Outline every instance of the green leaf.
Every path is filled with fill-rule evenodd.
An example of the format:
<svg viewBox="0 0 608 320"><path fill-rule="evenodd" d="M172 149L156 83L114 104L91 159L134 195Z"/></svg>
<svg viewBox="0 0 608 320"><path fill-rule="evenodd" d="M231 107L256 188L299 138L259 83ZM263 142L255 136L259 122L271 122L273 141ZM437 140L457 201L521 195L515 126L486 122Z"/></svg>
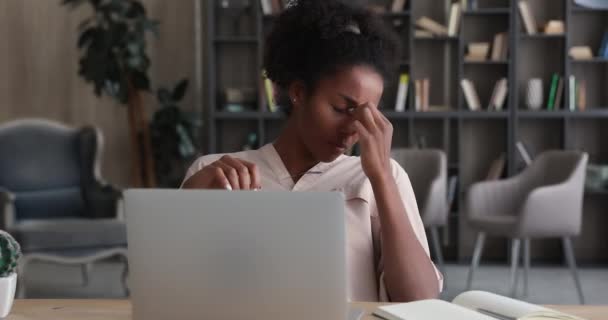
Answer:
<svg viewBox="0 0 608 320"><path fill-rule="evenodd" d="M77 44L78 48L80 49L84 47L89 45L93 41L97 34L97 29L95 28L88 28L79 36Z"/></svg>
<svg viewBox="0 0 608 320"><path fill-rule="evenodd" d="M182 79L175 87L174 89L171 97L173 101L177 102L181 100L184 96L188 87L188 79Z"/></svg>
<svg viewBox="0 0 608 320"><path fill-rule="evenodd" d="M157 97L161 105L165 106L171 103L171 94L168 89L164 88L161 88L157 90Z"/></svg>

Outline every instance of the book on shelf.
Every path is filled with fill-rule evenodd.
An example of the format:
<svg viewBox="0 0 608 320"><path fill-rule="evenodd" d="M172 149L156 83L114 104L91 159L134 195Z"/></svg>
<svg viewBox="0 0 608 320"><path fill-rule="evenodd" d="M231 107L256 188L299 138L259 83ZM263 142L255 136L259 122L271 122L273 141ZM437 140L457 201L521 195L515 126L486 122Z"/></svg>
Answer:
<svg viewBox="0 0 608 320"><path fill-rule="evenodd" d="M422 93L421 107L422 111L428 111L429 107L429 97L430 85L430 81L428 78L424 78L423 80L422 78L422 83L421 87Z"/></svg>
<svg viewBox="0 0 608 320"><path fill-rule="evenodd" d="M404 11L406 3L406 0L393 0L393 1L391 5L391 12L396 13L398 13Z"/></svg>
<svg viewBox="0 0 608 320"><path fill-rule="evenodd" d="M415 94L414 101L415 99L414 107L415 111L421 111L422 107L422 85L421 80L416 79L414 82L415 90Z"/></svg>
<svg viewBox="0 0 608 320"><path fill-rule="evenodd" d="M471 111L477 111L481 109L481 106L479 98L476 90L473 83L470 80L466 79L462 79L461 82L461 86L464 93L465 99L467 103L468 107Z"/></svg>
<svg viewBox="0 0 608 320"><path fill-rule="evenodd" d="M597 56L601 58L607 58L608 60L608 30L606 30L603 35L601 43Z"/></svg>
<svg viewBox="0 0 608 320"><path fill-rule="evenodd" d="M456 175L451 175L448 181L447 202L448 206L447 207L451 212L451 208L452 208L456 198L456 194L458 183L458 176Z"/></svg>
<svg viewBox="0 0 608 320"><path fill-rule="evenodd" d="M496 180L500 179L503 173L505 167L506 161L506 155L505 153L501 153L499 157L494 160L491 164L485 179L486 180L490 181L491 180Z"/></svg>
<svg viewBox="0 0 608 320"><path fill-rule="evenodd" d="M569 78L568 87L569 99L568 104L569 108L567 108L571 111L575 111L576 109L576 80L574 76L570 74Z"/></svg>
<svg viewBox="0 0 608 320"><path fill-rule="evenodd" d="M400 112L405 111L407 100L409 85L409 74L407 73L402 73L399 78L399 82L397 95L395 107L395 111L396 111Z"/></svg>
<svg viewBox="0 0 608 320"><path fill-rule="evenodd" d="M593 58L593 54L591 48L588 46L574 46L569 49L568 53L571 58L575 60L588 60Z"/></svg>
<svg viewBox="0 0 608 320"><path fill-rule="evenodd" d="M504 77L497 81L494 87L488 106L488 110L502 111L507 96L508 90L508 80Z"/></svg>
<svg viewBox="0 0 608 320"><path fill-rule="evenodd" d="M556 73L554 73L551 78L549 94L547 101L547 110L551 111L552 110L554 109L556 94L559 81L559 75Z"/></svg>
<svg viewBox="0 0 608 320"><path fill-rule="evenodd" d="M570 320L583 320L580 318L538 305L484 291L472 290L458 294L451 302L437 299L430 299L389 305L377 307L372 313L380 318L387 320L411 320L434 319L471 320L494 320L498 319L521 320L547 320L551 319Z"/></svg>
<svg viewBox="0 0 608 320"><path fill-rule="evenodd" d="M532 162L532 158L530 153L522 141L517 141L516 146L518 153L525 164L527 166L531 164Z"/></svg>
<svg viewBox="0 0 608 320"><path fill-rule="evenodd" d="M526 0L520 0L518 3L520 14L524 23L525 31L526 29L527 34L532 35L537 33L537 23L528 3Z"/></svg>
<svg viewBox="0 0 608 320"><path fill-rule="evenodd" d="M433 33L427 30L417 29L414 32L414 37L417 38L431 38L435 35Z"/></svg>
<svg viewBox="0 0 608 320"><path fill-rule="evenodd" d="M263 81L265 96L265 101L269 112L274 112L278 111L278 107L276 101L276 97L274 85L272 81L268 78L266 76L264 70L263 73Z"/></svg>
<svg viewBox="0 0 608 320"><path fill-rule="evenodd" d="M448 35L448 29L443 25L425 16L423 16L416 20L416 26L417 26L422 29L426 30L432 33L433 35L442 36Z"/></svg>
<svg viewBox="0 0 608 320"><path fill-rule="evenodd" d="M577 83L577 110L582 111L586 110L586 80L582 80Z"/></svg>
<svg viewBox="0 0 608 320"><path fill-rule="evenodd" d="M559 78L555 99L553 106L553 110L558 110L561 108L562 104L562 100L564 89L564 77L560 76Z"/></svg>
<svg viewBox="0 0 608 320"><path fill-rule="evenodd" d="M448 35L451 36L456 36L458 32L459 26L460 25L461 11L460 4L456 3L452 3L450 7L450 10L448 26Z"/></svg>
<svg viewBox="0 0 608 320"><path fill-rule="evenodd" d="M502 32L496 34L493 41L491 55L491 61L504 61L507 59L508 49L508 35L506 32Z"/></svg>
<svg viewBox="0 0 608 320"><path fill-rule="evenodd" d="M485 61L487 58L489 50L490 44L487 42L472 42L468 44L467 45L467 55L465 56L465 60L470 61Z"/></svg>

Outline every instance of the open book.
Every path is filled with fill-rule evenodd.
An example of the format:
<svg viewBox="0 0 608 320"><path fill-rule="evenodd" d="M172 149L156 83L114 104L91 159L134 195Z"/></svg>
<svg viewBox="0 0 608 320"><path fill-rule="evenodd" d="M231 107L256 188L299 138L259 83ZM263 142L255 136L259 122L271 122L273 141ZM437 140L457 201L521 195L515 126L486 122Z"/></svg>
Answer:
<svg viewBox="0 0 608 320"><path fill-rule="evenodd" d="M483 291L467 291L454 298L451 303L445 301L433 299L378 307L374 312L375 316L388 320L414 320L435 319L440 320L444 319L457 320L577 320L584 320L578 317L566 314L544 307Z"/></svg>

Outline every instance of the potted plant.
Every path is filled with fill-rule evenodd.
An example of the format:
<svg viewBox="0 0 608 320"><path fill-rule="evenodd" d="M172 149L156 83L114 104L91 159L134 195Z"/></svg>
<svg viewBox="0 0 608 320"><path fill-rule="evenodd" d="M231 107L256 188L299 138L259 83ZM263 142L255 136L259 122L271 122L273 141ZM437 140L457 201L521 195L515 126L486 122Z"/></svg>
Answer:
<svg viewBox="0 0 608 320"><path fill-rule="evenodd" d="M0 230L0 318L6 317L10 311L14 300L17 280L17 274L15 271L18 265L18 261L21 256L20 246L10 234L4 231Z"/></svg>
<svg viewBox="0 0 608 320"><path fill-rule="evenodd" d="M113 98L119 103L126 106L128 111L129 131L132 153L133 187L155 187L154 167L148 122L142 99L142 93L150 91L151 87L148 72L151 63L146 51L146 33L158 34L158 21L149 19L143 4L137 0L63 0L62 3L73 8L86 4L93 9L91 16L82 21L79 28L78 48L80 52L79 69L80 76L93 85L95 94L99 96L105 94Z"/></svg>

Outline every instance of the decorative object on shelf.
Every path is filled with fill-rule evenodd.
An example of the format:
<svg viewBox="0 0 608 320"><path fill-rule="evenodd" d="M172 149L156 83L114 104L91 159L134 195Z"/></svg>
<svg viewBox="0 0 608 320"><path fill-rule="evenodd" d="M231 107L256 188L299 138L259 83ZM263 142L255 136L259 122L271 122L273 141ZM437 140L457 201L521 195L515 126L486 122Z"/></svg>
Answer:
<svg viewBox="0 0 608 320"><path fill-rule="evenodd" d="M593 58L593 54L591 48L588 46L574 46L569 49L569 55L572 59L577 60L588 60Z"/></svg>
<svg viewBox="0 0 608 320"><path fill-rule="evenodd" d="M266 72L262 70L262 78L265 95L265 103L269 112L276 112L278 111L278 107L276 97L276 91L273 82L266 76Z"/></svg>
<svg viewBox="0 0 608 320"><path fill-rule="evenodd" d="M467 45L468 52L466 56L465 55L465 60L470 61L485 61L487 58L490 46L491 45L487 42L472 42Z"/></svg>
<svg viewBox="0 0 608 320"><path fill-rule="evenodd" d="M177 104L184 98L188 85L188 80L182 79L172 90L165 88L158 88L157 95L161 107L154 113L152 121L150 125L154 159L156 164L155 169L158 187L165 188L175 188L179 187L185 175L187 168L191 163L196 153L193 140L192 125Z"/></svg>
<svg viewBox="0 0 608 320"><path fill-rule="evenodd" d="M531 10L529 5L527 1L523 0L520 0L518 3L519 10L523 21L524 22L524 26L527 33L527 34L532 35L537 33L537 23L532 11Z"/></svg>
<svg viewBox="0 0 608 320"><path fill-rule="evenodd" d="M253 133L253 132L247 135L246 143L243 145L242 149L243 151L257 149L259 146L259 141L257 133Z"/></svg>
<svg viewBox="0 0 608 320"><path fill-rule="evenodd" d="M21 251L19 243L8 233L0 229L0 318L5 318L10 312L14 299L16 290L17 278L16 269L17 271L18 262L21 257Z"/></svg>
<svg viewBox="0 0 608 320"><path fill-rule="evenodd" d="M574 3L579 6L588 8L597 9L603 10L608 9L608 1L604 0L574 0Z"/></svg>
<svg viewBox="0 0 608 320"><path fill-rule="evenodd" d="M540 110L542 106L543 102L543 80L539 78L533 78L528 80L526 94L526 106L531 110Z"/></svg>
<svg viewBox="0 0 608 320"><path fill-rule="evenodd" d="M547 34L556 35L560 35L565 33L565 26L563 21L561 20L550 20L545 24L544 29L544 33Z"/></svg>
<svg viewBox="0 0 608 320"><path fill-rule="evenodd" d="M249 11L250 12L252 7L251 2L253 0L220 0L219 3L219 7L223 15L224 13L231 20L230 22L232 26L232 33L235 37L241 34L243 30L243 26L242 21Z"/></svg>

